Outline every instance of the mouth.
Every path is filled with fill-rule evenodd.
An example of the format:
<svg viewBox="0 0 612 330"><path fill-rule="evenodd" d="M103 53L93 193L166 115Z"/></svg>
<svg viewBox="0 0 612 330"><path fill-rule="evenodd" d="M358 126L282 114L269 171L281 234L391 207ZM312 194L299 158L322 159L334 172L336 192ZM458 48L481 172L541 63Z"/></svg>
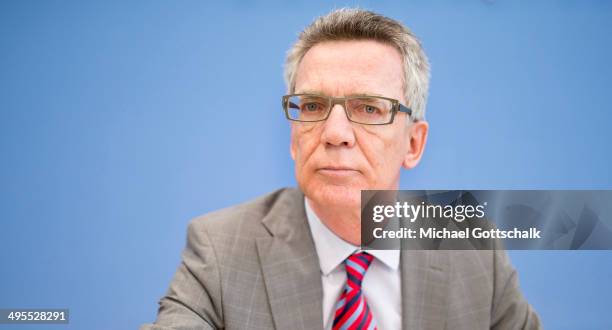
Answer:
<svg viewBox="0 0 612 330"><path fill-rule="evenodd" d="M328 176L338 177L342 177L351 176L359 173L359 171L353 168L341 166L329 166L325 167L322 167L317 170L318 173Z"/></svg>

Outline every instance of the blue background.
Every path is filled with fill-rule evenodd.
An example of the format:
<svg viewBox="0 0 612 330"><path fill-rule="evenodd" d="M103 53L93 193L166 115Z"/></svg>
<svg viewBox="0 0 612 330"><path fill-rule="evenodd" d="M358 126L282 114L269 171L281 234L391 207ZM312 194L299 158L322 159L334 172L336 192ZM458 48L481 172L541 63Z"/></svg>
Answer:
<svg viewBox="0 0 612 330"><path fill-rule="evenodd" d="M281 74L284 55L299 31L313 19L333 8L357 4L403 21L420 37L433 65L428 113L431 129L425 157L417 169L403 173L402 189L612 189L610 86L612 82L612 2L602 2L464 1L339 2L305 1L282 2L230 1L223 4L191 1L1 1L0 9L0 308L70 307L72 329L133 329L155 318L158 300L164 293L180 260L188 221L196 215L250 199L283 186L296 185L289 153L288 125L279 106L284 87ZM612 252L511 251L524 292L549 329L611 329Z"/></svg>

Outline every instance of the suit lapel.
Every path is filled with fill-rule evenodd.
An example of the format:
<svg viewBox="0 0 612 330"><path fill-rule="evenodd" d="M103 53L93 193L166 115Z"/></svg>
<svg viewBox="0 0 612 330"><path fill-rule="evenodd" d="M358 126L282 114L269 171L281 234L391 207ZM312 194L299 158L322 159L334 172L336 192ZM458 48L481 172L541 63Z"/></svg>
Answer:
<svg viewBox="0 0 612 330"><path fill-rule="evenodd" d="M280 194L273 207L262 221L272 236L257 239L257 249L274 324L276 329L323 329L322 303L323 295L319 262L305 214L303 194L296 190L289 190ZM449 290L450 260L448 251L408 250L400 250L402 297L402 329L416 329L439 330L445 328L448 305L447 297Z"/></svg>
<svg viewBox="0 0 612 330"><path fill-rule="evenodd" d="M318 259L304 210L303 195L298 191L292 190L281 194L269 214L262 220L272 237L257 238L257 251L259 256L267 294L276 329L322 329L322 299L323 295L320 269Z"/></svg>
<svg viewBox="0 0 612 330"><path fill-rule="evenodd" d="M418 329L437 330L445 328L448 304L449 280L450 272L448 251L406 250L401 250L402 304L402 329Z"/></svg>

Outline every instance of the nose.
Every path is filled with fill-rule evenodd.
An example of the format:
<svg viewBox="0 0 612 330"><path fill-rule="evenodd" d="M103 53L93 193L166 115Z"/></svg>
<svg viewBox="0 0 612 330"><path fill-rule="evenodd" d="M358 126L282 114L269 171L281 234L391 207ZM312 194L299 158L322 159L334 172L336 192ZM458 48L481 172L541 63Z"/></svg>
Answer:
<svg viewBox="0 0 612 330"><path fill-rule="evenodd" d="M352 147L355 143L355 137L352 123L347 118L344 108L340 105L336 103L331 110L328 118L324 123L321 139L326 145Z"/></svg>

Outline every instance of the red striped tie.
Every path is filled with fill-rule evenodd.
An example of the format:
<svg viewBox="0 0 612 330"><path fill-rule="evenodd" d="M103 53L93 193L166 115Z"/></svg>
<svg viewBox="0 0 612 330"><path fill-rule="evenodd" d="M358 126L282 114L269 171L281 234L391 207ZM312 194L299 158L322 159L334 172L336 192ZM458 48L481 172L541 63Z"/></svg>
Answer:
<svg viewBox="0 0 612 330"><path fill-rule="evenodd" d="M362 280L374 257L366 252L360 252L350 256L344 261L347 275L347 281L343 291L336 305L334 320L333 325L333 330L358 329L377 329L376 323L373 317L370 309L361 291Z"/></svg>

